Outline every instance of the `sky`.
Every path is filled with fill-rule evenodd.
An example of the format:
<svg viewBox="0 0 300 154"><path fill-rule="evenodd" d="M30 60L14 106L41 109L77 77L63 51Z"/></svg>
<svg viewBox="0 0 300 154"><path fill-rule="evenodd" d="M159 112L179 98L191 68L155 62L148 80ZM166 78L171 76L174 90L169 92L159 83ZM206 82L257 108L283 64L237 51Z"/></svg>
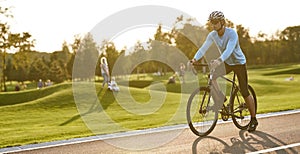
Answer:
<svg viewBox="0 0 300 154"><path fill-rule="evenodd" d="M209 15L212 11L219 10L223 12L226 18L230 20L235 24L240 24L249 30L250 36L256 36L260 32L266 33L270 36L275 33L284 29L289 26L296 26L300 25L299 10L297 0L277 0L273 1L265 0L209 0L205 1L201 0L0 0L0 6L11 7L11 12L14 17L9 23L12 32L29 32L35 40L35 50L43 52L51 52L61 50L63 42L72 43L76 34L84 34L91 31L98 23L125 9L129 9L133 7L148 5L155 5L169 7L182 11L194 18L201 24L205 24ZM115 37L113 41L119 50L125 46L131 47L139 40L143 42L148 40L152 36L155 31L155 27L143 26L145 27L138 27L123 31Z"/></svg>

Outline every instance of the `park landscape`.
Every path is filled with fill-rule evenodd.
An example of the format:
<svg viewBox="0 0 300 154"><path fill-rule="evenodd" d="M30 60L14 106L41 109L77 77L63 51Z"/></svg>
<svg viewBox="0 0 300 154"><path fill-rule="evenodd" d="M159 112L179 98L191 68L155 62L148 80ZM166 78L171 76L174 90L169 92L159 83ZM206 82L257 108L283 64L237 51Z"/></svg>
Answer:
<svg viewBox="0 0 300 154"><path fill-rule="evenodd" d="M139 41L133 46L132 51L128 52L126 48L119 50L112 41L103 40L101 47L94 39L93 34L89 33L84 36L75 35L73 42L62 42L62 49L49 53L33 50L35 44L33 36L29 32L17 33L12 33L8 24L0 20L0 26L6 31L1 31L0 66L0 90L0 148L40 143L114 133L182 124L186 124L186 104L192 89L185 89L181 87L193 87L192 73L187 71L187 76L184 84L180 82L180 78L176 75L176 84L167 84L169 77L178 71L179 63L186 63L188 59L192 59L198 48L203 42L208 32L212 30L208 24L201 26L192 24L194 19L179 16L174 22L174 26L167 31L158 23L156 32L148 42L148 48L144 48L143 44ZM258 104L257 114L299 109L300 75L300 45L300 26L290 26L269 37L261 31L256 37L250 37L249 30L241 25L226 19L227 26L236 29L239 36L240 44L247 58L249 82L256 92ZM101 88L103 80L100 72L99 61L100 57L107 57L110 73L115 76L120 88L119 92L111 92L107 87ZM130 97L139 104L150 107L138 110L140 114L135 114L121 106L132 103ZM165 99L160 100L163 104L150 114L147 110L152 107L148 102L157 98L151 95L156 93L156 96L165 95ZM196 78L200 87L205 85L207 80L205 75L198 70ZM51 80L53 85L41 88L36 88L39 80ZM10 18L11 16L7 8L0 7L0 15ZM78 104L78 96L76 92L89 96L91 91L95 93L95 97L84 97ZM27 86L16 91L17 84ZM100 114L110 118L102 119L95 115ZM130 90L130 96L123 95L125 90ZM185 59L177 57L183 54ZM159 76L153 74L160 71ZM206 57L206 61L213 57ZM87 110L82 111L82 106ZM215 47L210 49L215 51ZM123 99L115 99L119 97Z"/></svg>
<svg viewBox="0 0 300 154"><path fill-rule="evenodd" d="M107 122L102 123L103 127L95 133L90 130L81 118L81 114L78 110L75 102L72 90L72 82L64 82L40 89L36 89L36 82L28 83L28 89L17 92L13 91L0 94L1 106L0 105L1 125L0 129L1 135L1 148L15 146L75 138L119 132L124 130L114 129L114 124ZM186 124L185 111L185 105L187 101L180 102L181 95L190 95L188 94L182 94L180 90L182 85L177 77L175 84L167 84L168 76L153 76L153 74L146 74L145 78L138 80L136 76L132 76L129 81L129 87L122 86L120 83L121 90L125 88L129 88L133 97L140 102L146 102L150 99L149 94L149 87L153 83L161 82L167 89L167 96L162 107L153 114L143 115L132 114L124 109L120 105L115 99L113 92L105 88L101 90L101 76L98 81L94 82L100 103L104 112L108 114L114 122L129 130L136 130L160 127L167 125ZM298 95L300 82L299 68L299 64L285 64L283 65L259 66L249 68L249 82L254 88L256 92L258 101L258 114L265 113L299 109L300 107ZM169 120L178 109L180 116L170 121ZM203 80L203 74L199 73L199 80ZM294 81L287 80L290 76L294 76ZM118 78L118 82L122 83L122 78ZM90 113L101 111L94 110ZM13 87L13 83L9 86Z"/></svg>

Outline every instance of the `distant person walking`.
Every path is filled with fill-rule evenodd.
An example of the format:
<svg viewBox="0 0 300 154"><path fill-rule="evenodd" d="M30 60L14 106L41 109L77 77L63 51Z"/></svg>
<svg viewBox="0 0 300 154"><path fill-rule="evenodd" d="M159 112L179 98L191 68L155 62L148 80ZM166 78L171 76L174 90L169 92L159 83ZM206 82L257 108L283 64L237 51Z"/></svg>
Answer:
<svg viewBox="0 0 300 154"><path fill-rule="evenodd" d="M179 75L181 78L181 82L184 83L185 83L185 77L184 79L185 71L186 67L185 67L184 63L180 63L180 66Z"/></svg>
<svg viewBox="0 0 300 154"><path fill-rule="evenodd" d="M37 89L41 89L42 88L44 84L43 85L42 79L39 79L39 82L37 84Z"/></svg>
<svg viewBox="0 0 300 154"><path fill-rule="evenodd" d="M105 85L106 83L108 86L110 78L108 65L106 57L102 57L101 60L100 69L101 67L101 73L103 78L102 89Z"/></svg>

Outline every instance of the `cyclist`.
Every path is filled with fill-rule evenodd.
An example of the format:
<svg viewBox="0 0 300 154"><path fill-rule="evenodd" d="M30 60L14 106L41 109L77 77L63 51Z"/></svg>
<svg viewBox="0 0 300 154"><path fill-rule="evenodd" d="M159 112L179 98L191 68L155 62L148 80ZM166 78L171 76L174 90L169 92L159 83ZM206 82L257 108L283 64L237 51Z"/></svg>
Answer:
<svg viewBox="0 0 300 154"><path fill-rule="evenodd" d="M221 53L220 57L216 59L211 61L211 65L212 69L215 69L213 77L213 85L217 88L219 92L218 96L223 96L225 95L221 92L216 80L216 79L222 75L229 74L232 70L236 73L239 83L240 89L241 87L241 92L243 96L251 115L251 120L247 130L250 132L255 131L258 124L256 117L254 101L248 90L248 79L246 65L246 59L244 54L240 47L238 40L238 36L237 32L233 29L225 26L225 18L224 14L220 11L213 11L209 16L208 21L213 25L213 31L209 33L204 43L198 50L191 61L193 63L198 60L202 58L208 49L212 44L214 42L218 48ZM225 68L219 66L224 63Z"/></svg>

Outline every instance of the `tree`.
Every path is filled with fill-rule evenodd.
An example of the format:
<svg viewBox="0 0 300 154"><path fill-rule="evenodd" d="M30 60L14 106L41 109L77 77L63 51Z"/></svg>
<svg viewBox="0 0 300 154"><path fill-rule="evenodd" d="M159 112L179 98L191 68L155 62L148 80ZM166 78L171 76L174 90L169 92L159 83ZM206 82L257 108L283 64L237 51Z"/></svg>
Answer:
<svg viewBox="0 0 300 154"><path fill-rule="evenodd" d="M34 41L36 40L31 40L31 36L33 36L27 32L22 32L24 33L9 33L8 41L10 42L10 47L12 47L17 48L19 52L24 52L31 51L31 48L34 47Z"/></svg>
<svg viewBox="0 0 300 154"><path fill-rule="evenodd" d="M36 58L31 65L31 68L30 66L29 72L28 79L34 81L38 81L40 79L44 80L44 81L50 78L48 78L49 72L48 74L49 70L49 66L46 63L44 57L41 58Z"/></svg>
<svg viewBox="0 0 300 154"><path fill-rule="evenodd" d="M160 23L159 25L154 36L154 40L167 43L168 44L172 44L172 34L167 32L163 32L162 30L162 26Z"/></svg>
<svg viewBox="0 0 300 154"><path fill-rule="evenodd" d="M75 57L77 52L80 47L81 41L81 39L79 35L75 35L74 37L74 41L71 45L72 51L71 56L67 64L67 69L68 73L70 76L70 77L72 76L73 68Z"/></svg>
<svg viewBox="0 0 300 154"><path fill-rule="evenodd" d="M290 56L287 58L293 62L298 62L300 58L300 26L295 26L291 27L288 27L283 30L280 35L280 40L286 43L286 50L285 54Z"/></svg>
<svg viewBox="0 0 300 154"><path fill-rule="evenodd" d="M73 77L83 79L81 80L88 79L86 80L92 79L95 75L95 71L99 53L98 50L96 43L94 41L93 37L89 32L82 40L79 48L76 53L75 59L74 60L73 73Z"/></svg>
<svg viewBox="0 0 300 154"><path fill-rule="evenodd" d="M2 90L7 91L6 82L6 50L10 48L11 44L8 41L8 36L10 32L9 31L9 27L7 23L8 22L3 21L3 19L11 18L13 17L9 11L9 8L5 8L0 6L0 31L0 46L1 62L1 76L0 88L1 92Z"/></svg>
<svg viewBox="0 0 300 154"><path fill-rule="evenodd" d="M249 33L249 29L244 28L242 25L238 25L237 24L236 29L237 32L240 45L240 46L244 52L245 56L249 59L253 59L248 56L251 56L251 52L252 52L250 49L252 45L251 40Z"/></svg>
<svg viewBox="0 0 300 154"><path fill-rule="evenodd" d="M64 69L61 67L63 64L64 63L60 60L55 60L51 62L49 70L48 79L49 79L54 82L56 83L60 83L64 81L65 79Z"/></svg>
<svg viewBox="0 0 300 154"><path fill-rule="evenodd" d="M72 56L70 52L66 41L64 41L62 45L62 50L60 51L56 51L51 54L50 58L51 62L58 61L59 61L59 65L56 67L60 67L61 68L64 80L69 79L71 79L71 74L69 74L68 67L68 63L70 60Z"/></svg>
<svg viewBox="0 0 300 154"><path fill-rule="evenodd" d="M148 52L145 49L140 41L137 41L135 45L134 46L134 52L131 53L129 58L130 60L129 67L130 65L130 67L132 72L136 72L139 75L141 71L142 73L145 67L146 68L147 68L144 62L148 60L146 59L150 59L149 58ZM138 77L139 80L139 76ZM135 69L132 69L133 68Z"/></svg>
<svg viewBox="0 0 300 154"><path fill-rule="evenodd" d="M28 80L28 76L30 71L31 64L33 60L31 56L31 55L35 53L31 50L31 47L34 47L34 40L31 40L31 34L30 34L27 32L22 32L24 33L9 34L9 39L10 49L13 50L17 51L15 55L13 57L13 63L15 70L21 73L20 77L20 81L22 82L26 80Z"/></svg>
<svg viewBox="0 0 300 154"><path fill-rule="evenodd" d="M6 71L6 60L7 50L16 50L21 52L30 51L31 51L30 48L34 46L33 40L30 40L31 36L28 32L19 33L15 33L15 34L10 32L10 28L7 22L9 18L13 18L13 16L10 11L9 8L3 7L0 6L0 45L1 65L1 84L0 88L5 91L7 90L5 82L6 82L7 74L5 74L9 71ZM19 66L15 66L13 67L9 67L12 68L17 69L18 67ZM21 70L25 72L25 69ZM10 64L12 64L11 61Z"/></svg>
<svg viewBox="0 0 300 154"><path fill-rule="evenodd" d="M191 23L186 23L182 29L173 29L172 32L175 39L175 43L177 48L181 50L188 58L192 58L193 56L204 41L208 33L207 30L202 27L190 24Z"/></svg>
<svg viewBox="0 0 300 154"><path fill-rule="evenodd" d="M131 62L129 59L130 56L126 56L125 54L126 48L125 48L121 50L117 59L114 64L114 66L120 66L118 67L112 67L114 68L110 71L112 72L111 74L112 76L123 75L129 74L129 73ZM100 64L100 60L99 63L96 65L99 66ZM100 71L101 70L97 71L100 72Z"/></svg>
<svg viewBox="0 0 300 154"><path fill-rule="evenodd" d="M1 66L2 72L1 70L2 75L1 82L1 90L7 91L7 88L5 82L6 84L6 73L5 75L6 69L6 55L7 50L10 46L9 41L8 43L8 38L9 28L7 24L6 23L4 24L0 23L0 31L1 29L0 36L0 52L2 56L1 55L2 61Z"/></svg>
<svg viewBox="0 0 300 154"><path fill-rule="evenodd" d="M208 34L208 27L203 26L194 24L194 19L185 19L187 20L182 19L182 24L181 28L177 28L172 30L173 35L175 42L177 50L178 49L186 55L188 59L194 58L193 57L194 55L202 44L203 44ZM211 50L218 51L215 47L215 45L208 49ZM205 58L211 58L209 57L205 56L207 57ZM185 63L187 62L182 62Z"/></svg>

